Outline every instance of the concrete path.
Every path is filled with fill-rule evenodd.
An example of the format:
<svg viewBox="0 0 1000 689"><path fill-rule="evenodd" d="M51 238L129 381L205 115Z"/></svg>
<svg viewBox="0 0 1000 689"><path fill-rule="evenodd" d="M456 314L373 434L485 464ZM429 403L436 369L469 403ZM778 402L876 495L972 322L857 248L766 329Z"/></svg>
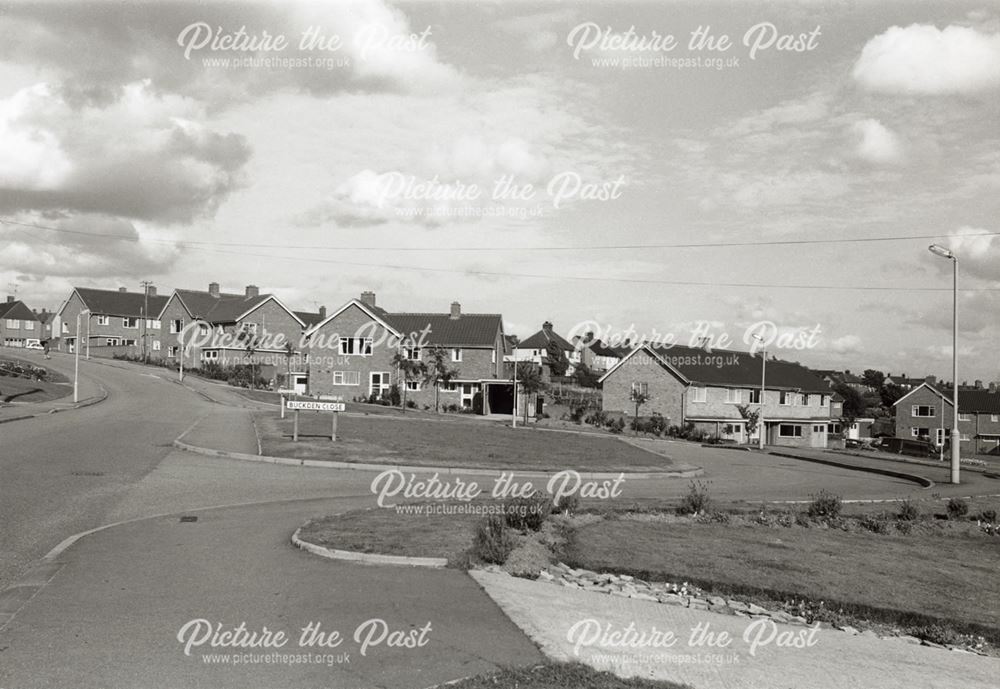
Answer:
<svg viewBox="0 0 1000 689"><path fill-rule="evenodd" d="M995 689L1000 675L1000 659L921 646L899 639L879 639L866 634L853 636L841 631L822 629L813 632L801 626L785 625L585 591L515 578L500 573L477 571L472 575L509 616L551 658L563 661L577 661L626 677L635 676L686 683L697 689L872 689L955 689ZM728 646L712 646L706 634L726 632L730 638ZM677 639L671 647L653 636L654 632L672 632ZM700 644L692 642L692 633L700 626L706 633ZM783 641L804 647L778 646ZM645 631L647 642L636 640Z"/></svg>

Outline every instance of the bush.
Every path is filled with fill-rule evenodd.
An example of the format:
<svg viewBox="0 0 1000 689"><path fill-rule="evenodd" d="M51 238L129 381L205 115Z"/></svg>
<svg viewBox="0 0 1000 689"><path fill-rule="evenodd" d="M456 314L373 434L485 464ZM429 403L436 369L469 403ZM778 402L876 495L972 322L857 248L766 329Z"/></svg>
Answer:
<svg viewBox="0 0 1000 689"><path fill-rule="evenodd" d="M889 519L883 514L875 515L864 515L859 521L860 526L864 529L873 533L882 534L888 533L889 529Z"/></svg>
<svg viewBox="0 0 1000 689"><path fill-rule="evenodd" d="M990 509L985 510L981 511L979 519L981 521L993 524L997 522L997 514L996 510Z"/></svg>
<svg viewBox="0 0 1000 689"><path fill-rule="evenodd" d="M391 406L396 407L401 406L401 396L400 389L398 384L394 384L390 387L389 394L389 402Z"/></svg>
<svg viewBox="0 0 1000 689"><path fill-rule="evenodd" d="M584 423L600 428L606 425L608 420L606 412L600 410L590 414L584 418Z"/></svg>
<svg viewBox="0 0 1000 689"><path fill-rule="evenodd" d="M623 432L625 427L624 419L620 417L609 422L607 427L610 432L614 434L619 434Z"/></svg>
<svg viewBox="0 0 1000 689"><path fill-rule="evenodd" d="M552 508L551 513L554 514L571 514L575 512L579 509L579 497L575 494L561 496Z"/></svg>
<svg viewBox="0 0 1000 689"><path fill-rule="evenodd" d="M707 512L711 502L709 495L709 482L699 481L690 481L688 494L682 498L682 500L676 511L681 515L697 515Z"/></svg>
<svg viewBox="0 0 1000 689"><path fill-rule="evenodd" d="M902 501L900 506L900 510L897 516L901 521L915 521L919 516L919 509L909 498Z"/></svg>
<svg viewBox="0 0 1000 689"><path fill-rule="evenodd" d="M408 399L406 403L406 407L410 409L416 409L418 405L412 399Z"/></svg>
<svg viewBox="0 0 1000 689"><path fill-rule="evenodd" d="M813 496L813 500L809 505L807 512L808 516L812 518L817 518L834 519L838 517L842 508L842 502L840 497L823 489L817 494Z"/></svg>
<svg viewBox="0 0 1000 689"><path fill-rule="evenodd" d="M486 517L478 525L473 545L472 554L484 563L503 564L515 546L515 540L508 526L505 516L493 514Z"/></svg>
<svg viewBox="0 0 1000 689"><path fill-rule="evenodd" d="M666 419L657 412L654 412L648 423L649 425L649 431L657 436L662 436L667 430L667 426Z"/></svg>
<svg viewBox="0 0 1000 689"><path fill-rule="evenodd" d="M964 500L958 497L949 499L947 506L947 514L949 519L960 519L964 517L968 514L969 508L967 502Z"/></svg>
<svg viewBox="0 0 1000 689"><path fill-rule="evenodd" d="M476 392L473 397L472 401L472 405L471 412L477 415L482 415L483 411L483 396L482 392Z"/></svg>
<svg viewBox="0 0 1000 689"><path fill-rule="evenodd" d="M576 405L570 408L569 420L577 424L581 424L584 416L587 410L587 405Z"/></svg>
<svg viewBox="0 0 1000 689"><path fill-rule="evenodd" d="M541 494L530 497L521 497L511 498L504 502L504 510L507 526L513 529L524 532L531 531L538 531L553 509L551 495Z"/></svg>

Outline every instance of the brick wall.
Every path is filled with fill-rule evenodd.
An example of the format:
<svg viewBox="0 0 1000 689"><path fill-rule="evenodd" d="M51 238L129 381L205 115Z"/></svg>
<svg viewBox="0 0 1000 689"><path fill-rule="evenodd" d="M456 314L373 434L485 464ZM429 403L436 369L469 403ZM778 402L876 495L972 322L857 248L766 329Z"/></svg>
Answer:
<svg viewBox="0 0 1000 689"><path fill-rule="evenodd" d="M684 384L650 356L642 352L638 352L627 360L604 381L602 389L602 408L605 412L612 413L634 414L634 404L631 400L632 382L646 383L650 398L640 409L640 416L650 416L655 412L661 414L671 424L681 425L683 416Z"/></svg>

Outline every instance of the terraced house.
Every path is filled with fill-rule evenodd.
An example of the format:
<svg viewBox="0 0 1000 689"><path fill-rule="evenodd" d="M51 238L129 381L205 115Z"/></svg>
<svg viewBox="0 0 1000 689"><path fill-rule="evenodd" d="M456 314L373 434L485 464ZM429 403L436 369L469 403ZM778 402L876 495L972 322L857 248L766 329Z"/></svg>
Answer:
<svg viewBox="0 0 1000 689"><path fill-rule="evenodd" d="M57 313L59 349L74 352L78 342L94 356L111 356L119 353L138 355L154 347L159 340L160 326L157 316L167 302L167 297L157 295L155 287L150 286L145 292L130 292L124 287L114 290L110 290L76 287ZM81 334L76 332L78 314L80 317Z"/></svg>
<svg viewBox="0 0 1000 689"><path fill-rule="evenodd" d="M478 394L483 401L483 413L510 413L512 408L511 382L503 379L503 359L506 349L501 314L463 313L459 302L453 302L448 313L391 313L378 306L374 292L367 291L337 309L309 330L309 390L311 394L338 395L350 399L388 394L393 385L405 386L407 399L421 406L434 404L435 388L421 380L404 380L393 360L398 351L413 361L429 361L429 349L440 347L447 351L447 365L458 372L455 378L440 389L440 403L472 408Z"/></svg>
<svg viewBox="0 0 1000 689"><path fill-rule="evenodd" d="M17 300L12 296L8 296L5 303L0 303L0 344L9 347L24 347L30 342L44 339L43 325L39 320L36 314L21 301Z"/></svg>
<svg viewBox="0 0 1000 689"><path fill-rule="evenodd" d="M243 293L226 293L221 291L219 283L211 282L207 291L175 289L159 313L159 319L162 324L158 356L180 363L182 358L185 366L199 367L212 363L226 366L251 362L272 368L264 373L267 378L275 372L292 368L294 373L304 375L304 357L300 343L306 326L305 321L272 294L261 294L255 285L247 285ZM186 334L187 347L181 348L182 334ZM291 343L293 352L290 357L285 343Z"/></svg>
<svg viewBox="0 0 1000 689"><path fill-rule="evenodd" d="M663 416L670 425L693 424L699 429L721 438L741 443L758 440L760 429L748 435L747 420L740 408L752 413L763 410L766 443L772 445L826 447L831 426L840 420L831 414L831 392L826 381L807 368L795 363L772 359L766 361L766 381L762 405L761 388L761 357L749 353L675 346L668 348L641 345L634 349L601 377L603 411L627 415L635 415L634 394L639 393L649 398L639 409L640 416L649 417L655 412Z"/></svg>

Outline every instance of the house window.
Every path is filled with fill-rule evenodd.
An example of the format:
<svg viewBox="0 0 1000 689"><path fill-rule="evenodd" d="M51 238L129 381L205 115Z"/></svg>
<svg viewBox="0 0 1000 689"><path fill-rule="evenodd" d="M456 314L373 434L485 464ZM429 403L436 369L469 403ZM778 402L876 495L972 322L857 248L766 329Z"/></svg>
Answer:
<svg viewBox="0 0 1000 689"><path fill-rule="evenodd" d="M119 339L115 338L107 338L105 341L105 346L111 347L116 346L118 346L120 343Z"/></svg>
<svg viewBox="0 0 1000 689"><path fill-rule="evenodd" d="M139 319L134 317L122 317L122 327L129 329L137 329L138 325Z"/></svg>
<svg viewBox="0 0 1000 689"><path fill-rule="evenodd" d="M390 374L387 372L370 372L370 379L369 394L381 395L389 391L390 385Z"/></svg>
<svg viewBox="0 0 1000 689"><path fill-rule="evenodd" d="M991 419L990 417L991 422L995 423L1000 422L1000 415L996 414L991 414Z"/></svg>
<svg viewBox="0 0 1000 689"><path fill-rule="evenodd" d="M930 436L930 429L925 427L911 427L911 436L915 438L928 437Z"/></svg>
<svg viewBox="0 0 1000 689"><path fill-rule="evenodd" d="M160 351L161 349L161 342L158 340L154 340L152 343L152 350L155 351Z"/></svg>
<svg viewBox="0 0 1000 689"><path fill-rule="evenodd" d="M353 338L348 337L344 338L340 338L340 355L353 355L370 356L372 353L372 338Z"/></svg>
<svg viewBox="0 0 1000 689"><path fill-rule="evenodd" d="M360 385L360 372L356 371L333 371L333 385L348 385L355 386Z"/></svg>
<svg viewBox="0 0 1000 689"><path fill-rule="evenodd" d="M97 321L97 325L102 326L106 326L110 325L110 316L100 314L96 316Z"/></svg>
<svg viewBox="0 0 1000 689"><path fill-rule="evenodd" d="M420 381L411 381L407 380L405 386L407 391L420 391Z"/></svg>
<svg viewBox="0 0 1000 689"><path fill-rule="evenodd" d="M63 322L61 326L61 330L63 334L69 334L69 326L67 322Z"/></svg>
<svg viewBox="0 0 1000 689"><path fill-rule="evenodd" d="M452 381L442 385L441 389L452 392L456 391L458 388L458 384Z"/></svg>
<svg viewBox="0 0 1000 689"><path fill-rule="evenodd" d="M240 324L239 332L244 333L256 334L258 331L258 323L245 322ZM205 330L207 333L207 326L202 326Z"/></svg>
<svg viewBox="0 0 1000 689"><path fill-rule="evenodd" d="M158 320L147 319L145 325L146 329L161 329L161 322Z"/></svg>
<svg viewBox="0 0 1000 689"><path fill-rule="evenodd" d="M793 404L793 393L781 391L779 397L779 404L787 406Z"/></svg>
<svg viewBox="0 0 1000 689"><path fill-rule="evenodd" d="M170 321L170 334L177 334L181 332L184 328L184 321L181 319L175 319Z"/></svg>
<svg viewBox="0 0 1000 689"><path fill-rule="evenodd" d="M969 434L965 433L959 433L960 441L968 441L971 439Z"/></svg>
<svg viewBox="0 0 1000 689"><path fill-rule="evenodd" d="M403 357L408 360L419 361L421 358L420 349L416 347L405 347L402 349Z"/></svg>
<svg viewBox="0 0 1000 689"><path fill-rule="evenodd" d="M451 362L462 362L462 348L453 348L451 351Z"/></svg>
<svg viewBox="0 0 1000 689"><path fill-rule="evenodd" d="M823 407L827 406L827 396L822 394L818 396L819 398L819 407Z"/></svg>
<svg viewBox="0 0 1000 689"><path fill-rule="evenodd" d="M20 329L20 320L16 319L6 319L6 327L10 329Z"/></svg>
<svg viewBox="0 0 1000 689"><path fill-rule="evenodd" d="M179 347L175 345L171 345L173 346L168 346L167 351L167 356L170 358L175 358L177 355Z"/></svg>
<svg viewBox="0 0 1000 689"><path fill-rule="evenodd" d="M491 352L491 363L495 364L497 359L496 355L497 353L495 348Z"/></svg>
<svg viewBox="0 0 1000 689"><path fill-rule="evenodd" d="M631 387L631 393L634 398L637 394L645 396L648 396L648 383L644 382L632 382Z"/></svg>
<svg viewBox="0 0 1000 689"><path fill-rule="evenodd" d="M703 387L692 387L692 402L703 403L707 401L707 388Z"/></svg>
<svg viewBox="0 0 1000 689"><path fill-rule="evenodd" d="M802 426L797 424L779 424L779 437L788 438L802 438Z"/></svg>
<svg viewBox="0 0 1000 689"><path fill-rule="evenodd" d="M742 400L742 390L739 389L727 388L726 393L726 402L733 404L740 404Z"/></svg>
<svg viewBox="0 0 1000 689"><path fill-rule="evenodd" d="M969 414L964 414L960 413L959 416L959 421L967 421L965 422L971 421L971 415Z"/></svg>
<svg viewBox="0 0 1000 689"><path fill-rule="evenodd" d="M760 404L761 396L760 397L761 391L758 389L749 389L748 392L748 399L749 403L754 404Z"/></svg>
<svg viewBox="0 0 1000 689"><path fill-rule="evenodd" d="M829 432L832 434L839 434L841 431L841 425L838 423L833 423L829 425Z"/></svg>
<svg viewBox="0 0 1000 689"><path fill-rule="evenodd" d="M826 426L821 424L819 425L814 425L813 428L813 433L826 433Z"/></svg>
<svg viewBox="0 0 1000 689"><path fill-rule="evenodd" d="M937 414L934 406L924 405L912 405L911 410L912 417L933 417Z"/></svg>
<svg viewBox="0 0 1000 689"><path fill-rule="evenodd" d="M29 331L34 330L35 321L26 320L24 323L24 328Z"/></svg>
<svg viewBox="0 0 1000 689"><path fill-rule="evenodd" d="M202 360L208 362L217 362L219 359L219 350L204 350L201 354Z"/></svg>

